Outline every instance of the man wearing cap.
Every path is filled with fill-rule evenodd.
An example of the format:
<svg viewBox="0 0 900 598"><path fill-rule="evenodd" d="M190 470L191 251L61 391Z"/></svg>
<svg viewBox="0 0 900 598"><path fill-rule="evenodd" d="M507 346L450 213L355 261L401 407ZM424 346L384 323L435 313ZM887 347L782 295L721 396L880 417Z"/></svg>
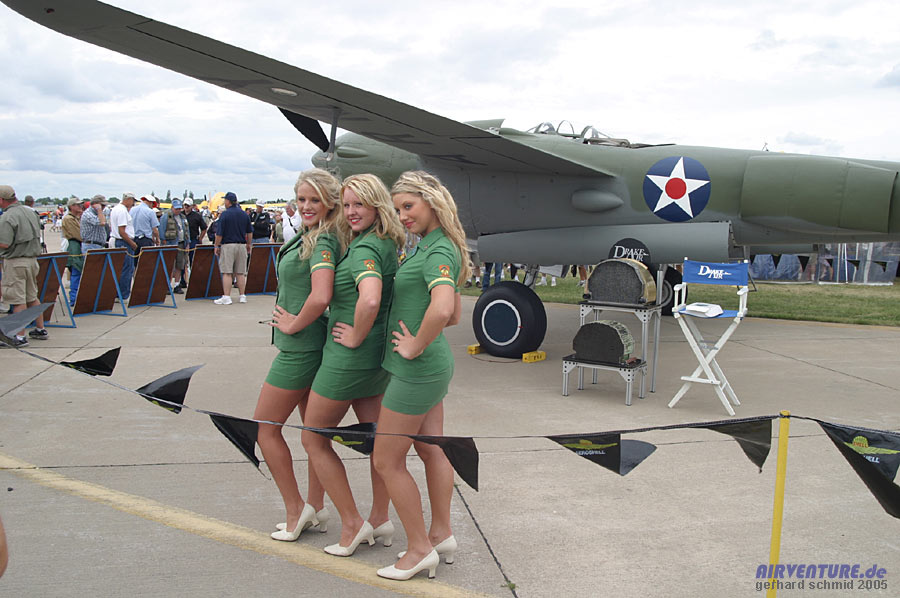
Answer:
<svg viewBox="0 0 900 598"><path fill-rule="evenodd" d="M264 210L265 201L261 199L256 201L256 211L249 216L253 227L253 244L266 243L270 242L272 231L272 222L270 214Z"/></svg>
<svg viewBox="0 0 900 598"><path fill-rule="evenodd" d="M126 192L122 195L122 200L112 208L109 215L110 233L115 242L115 247L127 249L119 279L119 290L123 301L129 298L133 274L136 263L138 246L134 240L134 232L133 221L130 211L135 203L135 194Z"/></svg>
<svg viewBox="0 0 900 598"><path fill-rule="evenodd" d="M68 255L67 264L70 275L70 283L69 304L74 306L77 293L80 284L80 280L83 269L84 259L82 247L82 241L80 220L83 212L83 202L76 197L71 197L67 203L67 213L62 220L61 227L62 235L67 241L67 251Z"/></svg>
<svg viewBox="0 0 900 598"><path fill-rule="evenodd" d="M184 203L179 199L174 199L170 208L163 213L159 221L159 227L164 238L164 244L178 246L173 275L173 293L182 294L186 283L183 273L185 266L186 247L189 241L189 230L187 220L182 212Z"/></svg>
<svg viewBox="0 0 900 598"><path fill-rule="evenodd" d="M232 288L232 275L236 276L240 295L239 303L247 303L245 292L246 285L247 257L251 250L253 228L248 215L240 207L236 196L232 191L225 194L226 209L221 214L216 222L216 232L214 244L220 270L222 274L223 296L213 302L220 305L228 305L232 303L230 295Z"/></svg>
<svg viewBox="0 0 900 598"><path fill-rule="evenodd" d="M106 248L109 236L109 229L104 210L106 206L106 199L103 195L97 194L90 201L90 205L88 209L84 210L80 222L80 230L82 242L82 251L85 255L89 250Z"/></svg>
<svg viewBox="0 0 900 598"><path fill-rule="evenodd" d="M4 210L0 218L0 259L2 259L2 280L0 290L3 300L13 306L14 313L39 304L38 298L37 277L39 269L37 258L41 253L39 216L34 211L19 203L13 188L7 185L0 185L0 209ZM36 318L36 328L29 332L29 337L44 340L48 338L48 332L44 329L43 314ZM15 347L27 346L28 341L23 335L15 334L13 340Z"/></svg>
<svg viewBox="0 0 900 598"><path fill-rule="evenodd" d="M188 223L190 233L189 246L188 263L192 264L194 249L198 244L202 244L203 237L206 233L207 225L205 220L196 207L192 198L188 198L184 200L184 213Z"/></svg>

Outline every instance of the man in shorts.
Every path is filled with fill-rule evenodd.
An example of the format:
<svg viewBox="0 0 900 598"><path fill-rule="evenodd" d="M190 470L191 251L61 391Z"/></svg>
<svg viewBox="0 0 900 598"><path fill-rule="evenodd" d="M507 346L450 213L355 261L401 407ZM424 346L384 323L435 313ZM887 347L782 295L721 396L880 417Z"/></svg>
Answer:
<svg viewBox="0 0 900 598"><path fill-rule="evenodd" d="M14 313L39 304L38 297L37 277L39 269L37 258L41 253L40 221L37 213L18 202L15 192L12 187L0 184L0 209L4 210L0 218L0 257L3 261L2 270L2 295L3 301L13 306ZM40 340L46 340L49 336L44 326L43 315L36 317L36 328L29 332L29 337ZM13 339L15 348L25 346L29 343L24 335L16 334Z"/></svg>
<svg viewBox="0 0 900 598"><path fill-rule="evenodd" d="M226 210L218 217L214 245L220 271L222 275L223 296L218 299L214 300L214 304L223 305L233 304L230 295L232 288L232 275L236 277L240 295L239 303L247 303L245 292L248 256L252 246L253 238L253 228L248 215L240 207L236 196L232 191L225 194Z"/></svg>

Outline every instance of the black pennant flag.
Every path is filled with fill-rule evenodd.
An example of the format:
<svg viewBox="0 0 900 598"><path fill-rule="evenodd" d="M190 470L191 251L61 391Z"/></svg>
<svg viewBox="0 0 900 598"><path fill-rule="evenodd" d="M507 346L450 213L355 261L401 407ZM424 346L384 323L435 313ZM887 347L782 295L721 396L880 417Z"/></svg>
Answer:
<svg viewBox="0 0 900 598"><path fill-rule="evenodd" d="M893 483L900 465L900 435L889 432L857 429L818 421L818 423L885 510L889 514L896 518L900 518L900 487Z"/></svg>
<svg viewBox="0 0 900 598"><path fill-rule="evenodd" d="M50 307L54 305L53 303L45 303L35 306L29 307L19 312L0 318L0 335L2 335L1 341L12 346L12 337L17 333L24 330L28 325Z"/></svg>
<svg viewBox="0 0 900 598"><path fill-rule="evenodd" d="M847 261L857 269L858 269L860 264L860 260L858 259L848 259Z"/></svg>
<svg viewBox="0 0 900 598"><path fill-rule="evenodd" d="M808 264L810 260L810 256L806 255L799 255L797 256L801 266L801 272L806 270Z"/></svg>
<svg viewBox="0 0 900 598"><path fill-rule="evenodd" d="M731 436L735 439L745 454L761 471L771 448L771 419L711 425L700 427Z"/></svg>
<svg viewBox="0 0 900 598"><path fill-rule="evenodd" d="M473 437L441 437L410 435L414 440L441 447L455 471L459 474L460 478L474 490L478 491L478 476L479 456Z"/></svg>
<svg viewBox="0 0 900 598"><path fill-rule="evenodd" d="M220 432L258 469L260 462L255 453L255 445L257 441L258 431L258 422L222 415L209 414L210 419Z"/></svg>
<svg viewBox="0 0 900 598"><path fill-rule="evenodd" d="M620 434L589 434L585 435L566 435L546 436L551 440L570 450L576 454L623 476L631 471L656 450L656 446L646 442L628 439L622 440Z"/></svg>
<svg viewBox="0 0 900 598"><path fill-rule="evenodd" d="M777 269L779 265L782 256L779 254L772 254L772 258L775 269Z"/></svg>
<svg viewBox="0 0 900 598"><path fill-rule="evenodd" d="M192 374L199 369L202 365L182 369L151 382L135 391L143 395L148 395L166 402L161 402L145 397L148 401L177 414L181 411Z"/></svg>
<svg viewBox="0 0 900 598"><path fill-rule="evenodd" d="M63 361L59 364L94 376L111 376L117 363L120 351L120 347L108 351L99 357L91 359L72 362Z"/></svg>
<svg viewBox="0 0 900 598"><path fill-rule="evenodd" d="M888 261L873 260L873 263L877 264L880 268L881 268L882 272L886 272Z"/></svg>
<svg viewBox="0 0 900 598"><path fill-rule="evenodd" d="M366 423L359 423L348 426L339 427L330 429L320 429L310 428L314 431L329 438L333 441L352 449L365 455L370 455L374 447L374 433L376 428L376 424L372 422Z"/></svg>

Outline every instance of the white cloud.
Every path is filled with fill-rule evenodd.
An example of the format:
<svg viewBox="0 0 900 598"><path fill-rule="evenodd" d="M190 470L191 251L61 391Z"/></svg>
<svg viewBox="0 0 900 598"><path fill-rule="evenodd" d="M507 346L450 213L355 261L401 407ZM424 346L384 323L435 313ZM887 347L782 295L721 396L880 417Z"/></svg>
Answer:
<svg viewBox="0 0 900 598"><path fill-rule="evenodd" d="M336 3L271 1L263 4L229 0L211 2L111 0L123 8L284 61L332 78L459 120L506 117L510 125L525 128L542 121L566 119L636 141L760 149L765 144L782 151L842 153L852 157L900 160L896 144L900 126L893 117L900 92L900 41L893 30L900 16L897 3L833 1L692 2L675 4L653 0L604 2L411 2L375 3L359 0ZM0 5L0 23L8 34L0 40L5 87L15 91L0 98L0 179L35 195L64 195L193 188L196 193L230 188L243 197L278 197L288 194L298 171L307 167L314 148L285 121L276 108L46 30Z"/></svg>

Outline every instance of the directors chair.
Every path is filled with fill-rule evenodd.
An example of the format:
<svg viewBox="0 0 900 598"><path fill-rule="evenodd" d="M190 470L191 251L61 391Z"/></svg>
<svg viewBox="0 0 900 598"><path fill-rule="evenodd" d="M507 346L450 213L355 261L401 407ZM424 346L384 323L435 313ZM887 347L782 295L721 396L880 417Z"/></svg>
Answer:
<svg viewBox="0 0 900 598"><path fill-rule="evenodd" d="M719 352L732 335L747 313L748 273L749 262L745 260L738 263L713 263L685 260L683 266L683 282L675 286L675 306L672 314L678 322L699 364L690 376L681 376L684 383L668 405L670 409L683 397L692 384L706 384L712 386L729 415L736 415L731 403L739 405L738 399L716 359ZM719 305L701 303L685 304L688 284L707 284L738 286L739 309L723 311ZM716 341L706 341L694 320L704 319L720 319L733 318L732 323Z"/></svg>

